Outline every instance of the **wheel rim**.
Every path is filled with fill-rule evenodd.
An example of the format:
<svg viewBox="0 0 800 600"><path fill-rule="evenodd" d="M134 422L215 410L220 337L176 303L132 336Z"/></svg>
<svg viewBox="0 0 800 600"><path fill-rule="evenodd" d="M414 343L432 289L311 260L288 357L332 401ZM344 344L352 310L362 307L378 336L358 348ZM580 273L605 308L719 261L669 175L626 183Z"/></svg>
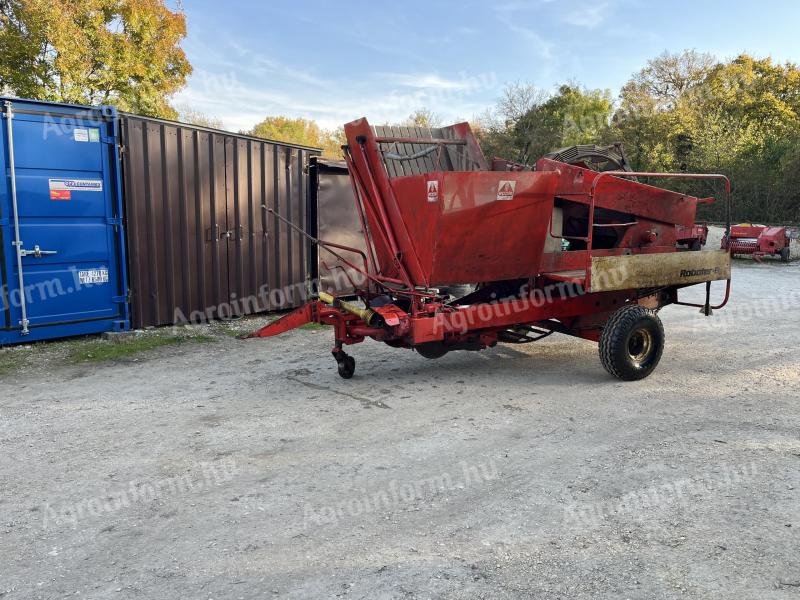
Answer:
<svg viewBox="0 0 800 600"><path fill-rule="evenodd" d="M636 330L632 333L628 343L628 352L632 361L637 367L641 367L648 359L652 353L654 346L652 335L649 330L643 328Z"/></svg>

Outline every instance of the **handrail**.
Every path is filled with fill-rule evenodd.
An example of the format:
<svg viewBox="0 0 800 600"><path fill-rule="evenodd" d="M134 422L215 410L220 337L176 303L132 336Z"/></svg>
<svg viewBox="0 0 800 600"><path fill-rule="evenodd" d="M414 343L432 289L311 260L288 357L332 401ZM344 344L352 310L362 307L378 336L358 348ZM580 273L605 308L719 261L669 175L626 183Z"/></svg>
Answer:
<svg viewBox="0 0 800 600"><path fill-rule="evenodd" d="M675 179L709 179L722 180L724 184L726 207L726 240L730 240L731 222L731 184L727 176L719 174L674 173L617 171L606 171L598 173L592 182L590 196L588 231L586 277L585 287L589 290L591 281L591 254L593 238L596 191L603 178L614 177L670 178Z"/></svg>

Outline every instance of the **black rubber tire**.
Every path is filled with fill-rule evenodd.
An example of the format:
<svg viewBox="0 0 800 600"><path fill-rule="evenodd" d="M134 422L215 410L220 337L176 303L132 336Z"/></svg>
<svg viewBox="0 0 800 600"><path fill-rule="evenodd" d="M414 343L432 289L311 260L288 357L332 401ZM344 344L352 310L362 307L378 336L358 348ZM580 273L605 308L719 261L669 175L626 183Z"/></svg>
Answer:
<svg viewBox="0 0 800 600"><path fill-rule="evenodd" d="M790 248L788 247L783 247L780 252L780 256L781 262L788 263L790 258Z"/></svg>
<svg viewBox="0 0 800 600"><path fill-rule="evenodd" d="M352 378L355 371L355 360L352 356L346 355L344 357L337 361L337 365L338 373L342 378L347 379Z"/></svg>
<svg viewBox="0 0 800 600"><path fill-rule="evenodd" d="M650 375L660 361L663 352L665 339L664 329L660 319L654 311L639 305L627 305L613 313L603 328L599 343L600 360L606 370L612 375L623 381L631 381L640 380ZM632 354L640 349L639 355Z"/></svg>
<svg viewBox="0 0 800 600"><path fill-rule="evenodd" d="M414 347L418 354L428 359L434 360L442 357L448 353L447 347L442 342L429 342L421 344Z"/></svg>
<svg viewBox="0 0 800 600"><path fill-rule="evenodd" d="M700 240L695 240L689 245L689 249L692 251L701 251L702 249L702 244Z"/></svg>

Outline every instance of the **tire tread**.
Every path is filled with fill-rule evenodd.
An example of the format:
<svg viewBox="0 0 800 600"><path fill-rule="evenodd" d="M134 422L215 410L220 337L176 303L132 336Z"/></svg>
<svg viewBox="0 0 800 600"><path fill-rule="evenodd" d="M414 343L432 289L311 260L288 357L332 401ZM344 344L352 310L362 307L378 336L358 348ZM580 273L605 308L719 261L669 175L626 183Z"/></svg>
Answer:
<svg viewBox="0 0 800 600"><path fill-rule="evenodd" d="M598 346L601 363L608 373L621 380L631 380L620 368L616 363L614 354L619 345L623 343L622 338L635 322L644 317L653 317L660 331L661 339L665 339L663 326L655 311L637 304L629 304L615 311L609 318L602 330ZM659 348L656 365L660 359L663 348ZM643 375L640 379L647 375Z"/></svg>

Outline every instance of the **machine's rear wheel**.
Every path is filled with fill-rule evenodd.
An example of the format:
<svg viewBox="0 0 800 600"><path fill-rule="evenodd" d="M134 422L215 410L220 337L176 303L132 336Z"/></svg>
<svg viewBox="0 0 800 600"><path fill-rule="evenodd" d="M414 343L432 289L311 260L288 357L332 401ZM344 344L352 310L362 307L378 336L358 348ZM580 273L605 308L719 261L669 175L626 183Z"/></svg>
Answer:
<svg viewBox="0 0 800 600"><path fill-rule="evenodd" d="M693 240L689 247L691 251L701 251L702 249L702 244L700 240Z"/></svg>
<svg viewBox="0 0 800 600"><path fill-rule="evenodd" d="M645 378L655 369L663 353L665 336L663 326L657 314L652 310L639 305L629 305L621 308L612 314L602 331L599 343L599 352L601 361L605 369L612 375L624 381L633 381Z"/></svg>
<svg viewBox="0 0 800 600"><path fill-rule="evenodd" d="M780 257L781 261L785 263L789 262L790 254L790 249L789 247L785 247L781 249L780 253Z"/></svg>

